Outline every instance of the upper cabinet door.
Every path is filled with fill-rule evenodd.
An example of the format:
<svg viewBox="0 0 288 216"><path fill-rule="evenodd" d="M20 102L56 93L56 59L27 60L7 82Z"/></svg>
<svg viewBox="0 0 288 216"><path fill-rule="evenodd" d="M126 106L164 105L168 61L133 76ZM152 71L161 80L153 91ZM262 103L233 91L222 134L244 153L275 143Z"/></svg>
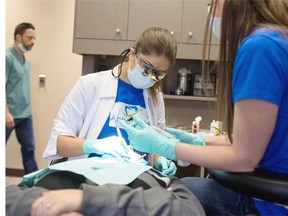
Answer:
<svg viewBox="0 0 288 216"><path fill-rule="evenodd" d="M141 33L146 29L153 26L157 26L166 28L170 30L172 34L174 34L179 43L181 35L182 12L183 0L130 0L129 22L128 25L128 40L137 40Z"/></svg>
<svg viewBox="0 0 288 216"><path fill-rule="evenodd" d="M123 40L127 40L127 28L129 8L129 0L77 0L76 3L75 17L78 17L75 19L74 34L74 38L97 39L104 39Z"/></svg>
<svg viewBox="0 0 288 216"><path fill-rule="evenodd" d="M210 0L183 0L183 15L182 30L181 41L182 43L197 44L202 44L203 40L206 22L208 14L208 7L207 7ZM217 38L213 35L212 36L212 44L218 44L219 42Z"/></svg>

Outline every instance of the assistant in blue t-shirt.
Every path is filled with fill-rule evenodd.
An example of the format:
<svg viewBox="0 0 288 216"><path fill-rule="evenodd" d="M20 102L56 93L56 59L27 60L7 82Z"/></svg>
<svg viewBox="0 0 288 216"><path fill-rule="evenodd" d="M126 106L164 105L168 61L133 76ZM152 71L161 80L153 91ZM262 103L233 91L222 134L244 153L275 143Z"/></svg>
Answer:
<svg viewBox="0 0 288 216"><path fill-rule="evenodd" d="M260 28L256 30L242 42L237 53L233 74L232 88L233 104L242 99L259 99L271 102L279 107L279 110L274 131L269 144L259 165L260 168L282 173L288 173L288 35L284 35L275 30L266 28ZM281 215L288 214L288 209L282 206L277 205L259 200L255 200L255 204L260 214L269 215L273 212L274 215Z"/></svg>

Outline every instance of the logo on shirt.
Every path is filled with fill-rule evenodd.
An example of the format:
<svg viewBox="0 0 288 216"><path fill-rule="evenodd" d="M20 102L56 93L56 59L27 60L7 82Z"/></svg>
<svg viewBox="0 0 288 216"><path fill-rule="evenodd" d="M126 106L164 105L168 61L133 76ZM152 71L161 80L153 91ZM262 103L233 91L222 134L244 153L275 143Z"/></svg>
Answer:
<svg viewBox="0 0 288 216"><path fill-rule="evenodd" d="M129 104L121 102L116 102L113 106L112 111L111 109L110 115L109 126L112 127L116 127L116 126L120 127L117 123L120 119L125 121L129 120L132 116L136 116L135 115L141 119L146 122L148 122L148 118L147 114L146 109L138 105Z"/></svg>
<svg viewBox="0 0 288 216"><path fill-rule="evenodd" d="M123 113L124 116L128 117L132 117L132 116L137 114L137 113L142 111L142 108L140 106L130 105L125 105Z"/></svg>

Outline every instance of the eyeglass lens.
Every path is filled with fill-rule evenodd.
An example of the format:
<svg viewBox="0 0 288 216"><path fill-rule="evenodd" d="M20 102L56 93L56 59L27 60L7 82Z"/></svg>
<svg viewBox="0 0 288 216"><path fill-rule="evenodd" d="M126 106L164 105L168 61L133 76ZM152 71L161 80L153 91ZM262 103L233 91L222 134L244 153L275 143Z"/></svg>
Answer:
<svg viewBox="0 0 288 216"><path fill-rule="evenodd" d="M144 68L144 73L143 71L144 75L146 75L151 74L152 76L151 77L153 80L158 81L163 78L167 74L163 71L164 72L160 71L162 72L156 70L152 64L142 59L138 54L137 52L136 55L136 56L140 62L141 63L143 64ZM154 79L153 78L154 76Z"/></svg>

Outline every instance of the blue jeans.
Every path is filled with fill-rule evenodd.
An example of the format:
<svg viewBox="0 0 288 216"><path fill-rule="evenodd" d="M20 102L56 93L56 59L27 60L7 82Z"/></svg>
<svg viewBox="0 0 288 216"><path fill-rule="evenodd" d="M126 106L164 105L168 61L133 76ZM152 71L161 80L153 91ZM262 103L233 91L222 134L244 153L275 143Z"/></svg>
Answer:
<svg viewBox="0 0 288 216"><path fill-rule="evenodd" d="M13 130L15 129L15 131L17 139L21 146L22 161L24 168L25 174L27 174L38 170L38 167L35 158L34 153L35 147L34 140L33 127L32 116L27 117L29 118L15 119L14 120L15 126L14 128L10 128L6 127L6 144Z"/></svg>
<svg viewBox="0 0 288 216"><path fill-rule="evenodd" d="M203 178L195 177L184 177L186 178L179 179L186 184L199 200L203 207L205 211L206 215L239 215L258 214L258 213L254 205L253 199L249 197L242 195L224 187L219 184L212 179Z"/></svg>

